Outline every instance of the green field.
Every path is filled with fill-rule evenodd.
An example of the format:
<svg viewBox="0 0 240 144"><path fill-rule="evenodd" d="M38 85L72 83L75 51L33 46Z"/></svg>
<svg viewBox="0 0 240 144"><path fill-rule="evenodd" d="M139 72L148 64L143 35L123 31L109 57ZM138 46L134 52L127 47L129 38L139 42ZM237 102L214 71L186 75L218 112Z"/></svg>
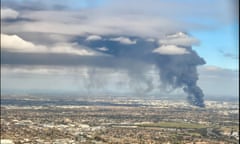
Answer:
<svg viewBox="0 0 240 144"><path fill-rule="evenodd" d="M137 126L142 127L154 127L169 128L176 128L181 129L179 128L186 129L199 129L208 127L205 125L194 123L178 122L177 122L162 122L158 123L153 123L141 124L137 124Z"/></svg>

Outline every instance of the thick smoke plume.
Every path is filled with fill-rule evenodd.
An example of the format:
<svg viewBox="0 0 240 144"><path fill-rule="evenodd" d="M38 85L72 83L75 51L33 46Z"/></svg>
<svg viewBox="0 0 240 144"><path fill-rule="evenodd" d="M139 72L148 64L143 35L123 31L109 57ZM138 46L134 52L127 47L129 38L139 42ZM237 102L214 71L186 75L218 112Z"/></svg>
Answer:
<svg viewBox="0 0 240 144"><path fill-rule="evenodd" d="M188 51L190 51L190 54L177 56L163 56L161 55L156 57L156 64L159 68L160 72L159 73L161 81L165 84L171 85L174 88L179 88L183 87L184 93L185 91L188 95L188 99L189 103L196 106L203 107L205 106L204 103L203 99L204 95L201 89L197 84L198 77L197 70L196 66L205 64L205 61L201 58L190 48L188 48Z"/></svg>
<svg viewBox="0 0 240 144"><path fill-rule="evenodd" d="M124 66L129 70L129 76L133 76L137 79L142 81L146 83L148 87L146 91L152 91L153 87L151 80L146 78L143 73L146 72L143 64L139 64L139 61L142 61L146 63L155 64L159 70L159 74L162 84L170 86L174 89L179 88L183 88L183 91L188 94L188 100L190 104L201 107L205 107L203 99L204 95L201 89L197 84L198 76L197 70L197 66L205 64L205 61L200 57L197 54L191 47L191 44L199 43L194 39L189 37L183 33L179 33L169 36L163 40L165 44L171 43L171 48L174 47L175 51L171 51L161 48L162 44L158 42L147 42L140 38L133 38L128 41L133 41L137 43L127 45L121 44L114 42L105 40L104 44L98 41L94 45L94 42L88 45L89 47L100 46L107 48L107 50L101 51L112 56L118 59L129 59ZM160 47L160 52L155 54L156 48L156 47ZM138 63L130 64L128 65L129 61L138 61ZM176 44L173 47L172 44ZM166 48L167 46L163 47Z"/></svg>
<svg viewBox="0 0 240 144"><path fill-rule="evenodd" d="M159 76L162 84L173 89L182 88L183 90L188 96L187 98L190 104L201 107L205 107L203 99L204 95L201 89L197 84L198 77L197 66L205 64L205 61L193 50L191 45L197 43L196 39L191 38L181 32L180 34L168 36L159 40L150 40L145 38L137 37L109 36L98 36L97 38L89 40L89 36L76 37L73 42L85 47L97 54L90 56L83 56L68 54L66 54L26 53L3 52L1 59L2 64L10 64L15 65L19 64L30 65L50 65L54 66L58 65L67 66L86 66L94 68L104 68L116 70L126 70L131 80L130 84L133 88L137 88L139 92L147 93L154 89L153 80L145 75L153 65L159 69ZM89 73L91 80L88 84L88 88L96 88L105 84L104 78L100 78L97 71L91 71ZM140 88L143 82L146 87L145 89Z"/></svg>

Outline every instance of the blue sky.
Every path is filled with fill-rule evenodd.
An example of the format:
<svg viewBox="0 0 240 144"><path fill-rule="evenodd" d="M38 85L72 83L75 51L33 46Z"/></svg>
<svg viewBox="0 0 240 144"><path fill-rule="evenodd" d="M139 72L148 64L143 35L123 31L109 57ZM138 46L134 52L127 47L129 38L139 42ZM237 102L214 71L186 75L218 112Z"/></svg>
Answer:
<svg viewBox="0 0 240 144"><path fill-rule="evenodd" d="M200 56L207 60L207 65L215 65L220 67L225 68L236 70L238 70L238 58L234 59L229 57L224 56L224 54L220 52L221 50L222 52L231 54L234 56L238 57L239 53L239 43L238 38L239 40L238 31L238 24L234 23L235 24L231 24L223 26L213 30L205 31L196 31L190 32L193 36L198 38L201 42L202 43L198 46L194 46L195 50L199 53Z"/></svg>
<svg viewBox="0 0 240 144"><path fill-rule="evenodd" d="M193 78L196 87L201 87L206 95L226 95L237 96L238 88L232 86L237 84L239 78L237 74L239 60L238 37L239 24L236 11L236 0L194 0L140 0L124 0L120 1L112 0L24 0L2 0L1 11L1 49L3 58L1 63L2 73L1 90L9 90L13 89L26 91L41 90L57 91L59 89L66 91L88 91L92 85L92 91L112 91L119 92L119 86L122 92L132 90L136 92L140 89L143 93L148 91L164 93L160 85L165 85L166 90L170 87L177 88L176 93L180 90L183 95L181 88L190 84L183 79ZM153 77L144 77L149 74ZM205 65L201 58L205 59ZM224 87L229 88L224 91ZM176 77L179 81L175 82ZM100 86L106 84L106 87Z"/></svg>

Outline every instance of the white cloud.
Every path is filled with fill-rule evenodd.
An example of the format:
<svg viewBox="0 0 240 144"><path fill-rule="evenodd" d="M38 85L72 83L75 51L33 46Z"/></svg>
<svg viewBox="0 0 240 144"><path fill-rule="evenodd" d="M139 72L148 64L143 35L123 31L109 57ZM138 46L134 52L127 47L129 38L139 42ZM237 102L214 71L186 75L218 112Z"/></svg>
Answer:
<svg viewBox="0 0 240 144"><path fill-rule="evenodd" d="M174 34L168 35L167 34L167 38L174 38L185 37L183 38L190 37L188 35L182 32L179 32Z"/></svg>
<svg viewBox="0 0 240 144"><path fill-rule="evenodd" d="M20 14L16 11L12 9L8 8L4 8L2 9L1 7L1 19L16 19L19 15Z"/></svg>
<svg viewBox="0 0 240 144"><path fill-rule="evenodd" d="M69 54L84 55L94 55L94 53L82 48L81 49L77 47L77 44L75 43L57 43L57 44L50 48L48 51L54 53L65 53Z"/></svg>
<svg viewBox="0 0 240 144"><path fill-rule="evenodd" d="M42 10L28 10L30 11L21 10L21 18L31 19L34 21L26 21L18 23L3 24L2 32L7 33L32 32L51 33L62 34L81 35L92 34L103 35L107 34L112 35L127 35L158 38L162 35L178 31L184 31L199 30L203 29L208 30L224 24L232 22L231 18L236 16L234 9L234 2L226 2L226 0L201 1L195 2L190 1L186 3L174 1L168 1L144 0L140 2L136 0L129 1L123 0L121 1L109 1L96 7L87 8L79 10L71 10L67 9L59 10L54 9ZM195 18L205 20L212 19L212 23L204 23L201 21L190 21ZM17 4L30 6L35 3L27 4L23 2ZM68 5L72 2L62 1L61 4ZM51 4L45 1L41 2L47 5ZM170 11L169 9L174 9L174 11ZM11 7L10 3L8 7Z"/></svg>
<svg viewBox="0 0 240 144"><path fill-rule="evenodd" d="M198 45L199 43L199 41L198 40L187 35L181 32L171 35L169 35L165 38L159 40L160 45L161 44L163 44L168 45L166 44L173 45L189 46L195 45Z"/></svg>
<svg viewBox="0 0 240 144"><path fill-rule="evenodd" d="M103 51L108 51L108 48L104 47L101 47L96 49Z"/></svg>
<svg viewBox="0 0 240 144"><path fill-rule="evenodd" d="M10 74L42 74L40 75L49 74L58 74L59 72L59 70L55 70L55 71L52 69L48 68L44 68L40 67L38 68L30 67L32 68L26 67L15 67L11 68L13 67L2 66L1 69L2 67L2 73L3 75Z"/></svg>
<svg viewBox="0 0 240 144"><path fill-rule="evenodd" d="M167 55L177 55L188 54L189 52L184 48L178 47L175 45L162 45L164 46L160 46L160 47L153 50L152 52L155 53Z"/></svg>
<svg viewBox="0 0 240 144"><path fill-rule="evenodd" d="M201 70L206 71L221 71L222 69L222 68L215 66L210 65L202 67L201 66Z"/></svg>
<svg viewBox="0 0 240 144"><path fill-rule="evenodd" d="M123 37L118 37L116 38L112 38L109 40L113 41L117 41L123 44L131 45L132 44L136 44L136 40L130 40L129 38Z"/></svg>
<svg viewBox="0 0 240 144"><path fill-rule="evenodd" d="M66 37L66 35L52 34L47 34L41 37L45 37L47 39L51 39L49 41L57 42L70 41L72 37L67 35ZM37 40L39 40L41 36L38 35ZM41 40L42 42L42 39Z"/></svg>
<svg viewBox="0 0 240 144"><path fill-rule="evenodd" d="M72 75L81 73L81 76L87 76L88 67L71 67L53 66L55 67L47 66L26 66L28 65L22 66L18 66L12 67L7 65L3 65L1 70L2 74L7 75L18 74L16 75L27 74L48 75L70 75L70 74Z"/></svg>
<svg viewBox="0 0 240 144"><path fill-rule="evenodd" d="M8 50L9 51L26 52L43 52L47 50L46 47L36 45L28 41L23 40L23 39L16 35L13 35L1 34L1 48L4 49Z"/></svg>
<svg viewBox="0 0 240 144"><path fill-rule="evenodd" d="M95 35L91 35L87 37L86 40L88 41L92 41L101 40L103 38L101 36Z"/></svg>
<svg viewBox="0 0 240 144"><path fill-rule="evenodd" d="M40 11L22 12L21 17L28 19L33 19L33 21L26 21L19 23L10 23L3 26L2 32L7 33L16 33L29 32L33 33L37 32L42 33L51 33L69 35L84 35L88 34L103 35L124 35L154 37L158 37L166 32L172 32L176 31L176 27L174 22L165 18L160 17L158 18L154 17L150 17L147 15L134 15L130 14L127 16L123 14L119 14L113 13L103 10L94 10L94 9L90 11L89 10L77 11Z"/></svg>
<svg viewBox="0 0 240 144"><path fill-rule="evenodd" d="M146 40L146 41L151 42L155 42L155 39L153 38L149 38L147 39Z"/></svg>
<svg viewBox="0 0 240 144"><path fill-rule="evenodd" d="M27 52L34 53L63 53L79 55L94 55L95 53L89 51L83 48L79 48L77 44L75 43L57 43L51 46L39 45L37 45L31 42L24 40L20 37L16 35L13 35L1 34L1 49L2 49L13 52L22 52L29 53Z"/></svg>

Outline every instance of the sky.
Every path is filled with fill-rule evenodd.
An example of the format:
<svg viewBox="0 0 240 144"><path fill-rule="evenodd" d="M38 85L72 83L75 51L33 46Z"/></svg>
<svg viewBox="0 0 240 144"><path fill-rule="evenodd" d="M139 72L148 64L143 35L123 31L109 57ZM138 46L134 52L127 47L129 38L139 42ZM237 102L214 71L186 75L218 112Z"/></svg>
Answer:
<svg viewBox="0 0 240 144"><path fill-rule="evenodd" d="M109 92L117 94L132 93L145 96L150 94L159 95L188 95L188 100L193 101L196 97L200 102L202 98L211 96L238 97L239 47L239 25L237 1L233 0L159 0L135 0L129 1L100 0L1 0L1 91L10 93L49 92L103 93Z"/></svg>

